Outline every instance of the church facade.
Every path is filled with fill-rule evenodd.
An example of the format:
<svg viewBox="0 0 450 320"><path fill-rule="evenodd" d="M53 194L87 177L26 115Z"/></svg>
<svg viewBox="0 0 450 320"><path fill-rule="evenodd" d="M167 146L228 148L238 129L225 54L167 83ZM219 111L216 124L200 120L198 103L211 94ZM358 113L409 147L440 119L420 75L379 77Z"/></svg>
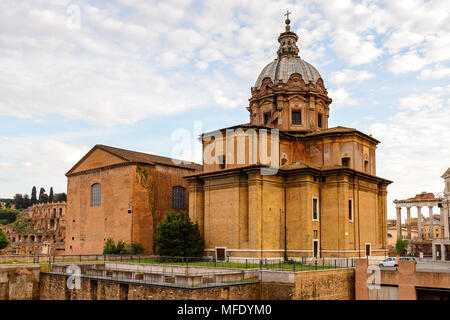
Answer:
<svg viewBox="0 0 450 320"><path fill-rule="evenodd" d="M286 29L278 38L280 45L276 59L264 68L251 91L248 110L250 115L249 123L202 134L201 139L203 146L203 171L185 177L189 184L189 212L192 219L198 222L206 243L207 255L215 256L219 259L251 257L283 258L314 257L361 257L387 254L387 186L392 182L376 176L376 148L379 141L355 129L343 127L328 128L328 121L331 102L321 76L314 67L299 57L298 36L290 30L289 18L286 22Z"/></svg>
<svg viewBox="0 0 450 320"><path fill-rule="evenodd" d="M71 169L67 173L67 201L65 253L69 255L74 254L102 254L106 239L111 238L116 242L120 240L127 242L140 242L145 249L145 253L153 253L153 235L157 225L165 216L168 210L188 210L188 199L187 184L183 177L201 170L201 166L197 164L178 161L173 159L149 154L101 145L96 145Z"/></svg>

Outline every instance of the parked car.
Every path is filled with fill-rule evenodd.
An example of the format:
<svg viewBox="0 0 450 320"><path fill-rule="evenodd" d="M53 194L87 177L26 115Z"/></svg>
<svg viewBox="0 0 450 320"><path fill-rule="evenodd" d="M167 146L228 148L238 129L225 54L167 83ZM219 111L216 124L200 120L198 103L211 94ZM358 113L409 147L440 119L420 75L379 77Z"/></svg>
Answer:
<svg viewBox="0 0 450 320"><path fill-rule="evenodd" d="M390 257L380 262L379 265L380 269L382 267L398 267L397 260L396 262L396 257Z"/></svg>
<svg viewBox="0 0 450 320"><path fill-rule="evenodd" d="M396 262L396 257L390 257L384 260L379 263L379 267L398 267L397 260ZM416 265L417 263L417 261L412 257L400 257L399 259L403 261L414 261Z"/></svg>
<svg viewBox="0 0 450 320"><path fill-rule="evenodd" d="M408 261L414 261L415 263L416 264L417 264L417 260L416 262L415 258L411 257L400 257L400 260L405 261L405 260Z"/></svg>

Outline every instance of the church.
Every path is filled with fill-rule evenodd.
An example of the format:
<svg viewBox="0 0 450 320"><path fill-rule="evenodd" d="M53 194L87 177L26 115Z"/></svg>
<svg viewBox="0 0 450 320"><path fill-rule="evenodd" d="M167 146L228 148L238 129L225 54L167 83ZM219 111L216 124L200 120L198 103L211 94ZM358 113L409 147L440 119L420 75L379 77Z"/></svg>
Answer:
<svg viewBox="0 0 450 320"><path fill-rule="evenodd" d="M182 177L202 170L199 164L183 162L175 159L102 145L96 145L66 173L67 179L67 209L65 217L66 234L65 241L65 254L102 254L106 239L111 238L116 242L120 240L130 243L139 241L145 249L145 253L155 253L153 238L157 224L166 216L167 211L186 211L188 207L188 200L187 183Z"/></svg>
<svg viewBox="0 0 450 320"><path fill-rule="evenodd" d="M200 138L203 148L203 171L185 176L189 184L189 213L192 220L198 222L206 244L206 255L219 259L262 258L283 258L294 259L302 257L329 258L362 257L383 255L387 254L387 186L392 182L376 176L376 151L378 140L353 128L339 127L329 128L328 123L331 101L320 74L314 67L299 56L298 35L291 30L289 17L286 21L285 31L278 38L279 46L276 59L264 67L251 90L248 108L250 119L248 123L202 134Z"/></svg>

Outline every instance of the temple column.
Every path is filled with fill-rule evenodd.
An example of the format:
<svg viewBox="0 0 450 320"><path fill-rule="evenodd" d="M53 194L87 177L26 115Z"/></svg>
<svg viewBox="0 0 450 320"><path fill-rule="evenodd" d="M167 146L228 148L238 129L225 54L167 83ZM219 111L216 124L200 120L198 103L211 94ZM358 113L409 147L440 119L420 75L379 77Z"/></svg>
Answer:
<svg viewBox="0 0 450 320"><path fill-rule="evenodd" d="M433 236L434 233L433 232L433 206L429 206L429 229L430 227L429 234L429 238L431 241L434 237Z"/></svg>
<svg viewBox="0 0 450 320"><path fill-rule="evenodd" d="M422 219L421 206L417 206L417 210L418 222L417 226L418 230L418 235L419 241L422 241Z"/></svg>
<svg viewBox="0 0 450 320"><path fill-rule="evenodd" d="M441 239L445 237L444 226L445 216L444 209L442 206L440 209L440 221L441 235Z"/></svg>
<svg viewBox="0 0 450 320"><path fill-rule="evenodd" d="M449 215L448 217L449 212L449 208L447 207L448 208L444 208L444 237L445 239L449 239L450 238L449 231L450 233L449 226Z"/></svg>
<svg viewBox="0 0 450 320"><path fill-rule="evenodd" d="M411 207L409 206L407 206L407 217L406 221L407 229L407 239L410 240L411 240Z"/></svg>
<svg viewBox="0 0 450 320"><path fill-rule="evenodd" d="M396 224L397 240L402 238L401 235L401 207L397 207L397 220Z"/></svg>

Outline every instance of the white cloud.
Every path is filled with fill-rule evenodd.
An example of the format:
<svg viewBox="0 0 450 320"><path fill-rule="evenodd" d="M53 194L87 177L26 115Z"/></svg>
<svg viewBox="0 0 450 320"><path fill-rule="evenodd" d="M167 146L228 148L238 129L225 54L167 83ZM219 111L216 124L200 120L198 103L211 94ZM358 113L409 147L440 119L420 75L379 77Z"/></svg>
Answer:
<svg viewBox="0 0 450 320"><path fill-rule="evenodd" d="M422 68L428 64L426 60L418 55L416 52L409 52L404 55L394 55L391 61L388 66L388 70L395 74L399 74L404 73L420 71Z"/></svg>
<svg viewBox="0 0 450 320"><path fill-rule="evenodd" d="M358 100L351 97L350 93L343 87L339 87L341 88L334 89L330 89L329 91L329 95L332 99L333 101L332 106L333 104L333 108L339 108L349 106L354 106L358 104Z"/></svg>
<svg viewBox="0 0 450 320"><path fill-rule="evenodd" d="M364 70L343 69L345 70L340 71L336 71L331 73L329 79L329 81L338 85L345 83L354 82L360 82L371 79L375 77L375 74L369 72L365 70Z"/></svg>
<svg viewBox="0 0 450 320"><path fill-rule="evenodd" d="M418 77L418 79L423 80L435 79L439 79L450 76L450 68L440 65L436 65L432 68L426 69L422 70L422 71Z"/></svg>
<svg viewBox="0 0 450 320"><path fill-rule="evenodd" d="M392 200L412 197L416 194L425 191L436 193L443 190L443 181L439 178L449 166L450 152L450 127L447 122L450 117L450 86L435 87L430 93L410 95L399 100L399 110L385 122L375 122L370 125L368 132L381 141L378 151L378 165L377 174L395 182L389 188L388 206L392 217L395 211L392 204Z"/></svg>
<svg viewBox="0 0 450 320"><path fill-rule="evenodd" d="M386 42L385 42L384 46L388 48L390 53L397 53L401 50L405 48L414 48L420 45L424 39L424 36L421 34L415 33L408 31L400 31L402 30L393 32Z"/></svg>
<svg viewBox="0 0 450 320"><path fill-rule="evenodd" d="M2 157L0 161L0 197L12 197L11 191L30 194L32 186L43 187L48 191L52 185L56 192L66 192L66 182L64 175L91 147L84 146L70 145L60 141L43 137L34 136L36 137L16 138L0 137L0 144L2 147ZM42 185L46 183L49 185Z"/></svg>
<svg viewBox="0 0 450 320"><path fill-rule="evenodd" d="M376 47L375 43L370 40L365 40L359 35L355 32L344 30L336 32L331 46L337 53L341 58L348 62L350 66L355 66L365 64L373 61L378 58L382 54L382 50Z"/></svg>

